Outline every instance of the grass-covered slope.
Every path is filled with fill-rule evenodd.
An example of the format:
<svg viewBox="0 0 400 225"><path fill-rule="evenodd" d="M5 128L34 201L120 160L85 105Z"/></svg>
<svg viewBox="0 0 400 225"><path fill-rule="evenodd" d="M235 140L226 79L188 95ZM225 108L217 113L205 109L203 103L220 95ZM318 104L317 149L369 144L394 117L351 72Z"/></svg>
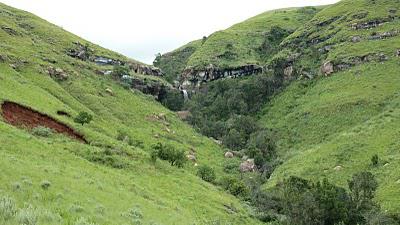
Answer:
<svg viewBox="0 0 400 225"><path fill-rule="evenodd" d="M399 109L400 99L400 59L397 52L400 47L400 38L398 34L400 5L398 1L380 0L375 1L357 0L348 1L344 0L321 11L310 21L285 40L282 46L301 54L295 63L295 67L319 74L319 66L328 61L334 65L334 72L330 77L294 82L272 100L265 108L261 122L266 126L275 129L279 138L279 150L284 163L275 172L267 185L271 186L286 177L293 175L310 178L321 178L326 177L344 187L354 173L364 170L369 170L375 174L380 184L377 199L385 210L395 214L400 211L400 176L399 151L400 143L397 137L400 131L400 113ZM376 154L380 157L380 161L377 167L371 166L371 157ZM327 51L318 51L328 45ZM384 32L393 34L385 37ZM368 29L364 26L372 24Z"/></svg>
<svg viewBox="0 0 400 225"><path fill-rule="evenodd" d="M276 53L277 47L282 40L296 29L314 16L322 7L308 7L304 8L293 8L270 11L263 13L231 27L225 30L219 31L212 34L208 37L190 43L172 52L163 55L157 58L155 65L163 69L167 76L176 79L186 69L205 70L211 63L215 68L222 69L233 69L249 65L257 65L261 66Z"/></svg>
<svg viewBox="0 0 400 225"><path fill-rule="evenodd" d="M215 168L218 174L222 174L223 153L219 146L209 139L201 136L153 99L137 91L128 90L120 86L110 75L99 75L98 71L111 69L107 66L99 66L92 62L73 58L67 55L68 49L75 48L74 41L89 45L95 54L119 60L130 60L125 57L89 43L31 14L0 4L0 102L11 101L31 108L70 126L85 137L89 144L80 143L61 135L52 134L48 137L39 137L28 130L12 126L0 118L0 200L6 197L13 199L17 203L10 219L4 221L4 199L0 205L0 224L19 224L24 220L35 221L39 224L87 224L83 220L97 224L136 224L135 220L139 220L144 224L206 224L212 221L226 222L230 224L258 224L248 214L238 200L213 186L200 180L194 173L196 169L192 163L187 163L183 169L172 167L167 163L159 161L154 165L149 162L149 151L152 145L158 142L171 144L176 148L188 151L193 148L197 155L197 164L202 165L206 164ZM93 121L83 126L74 123L72 118L82 111L88 112L94 116ZM50 67L60 69L68 76L60 80L47 75ZM118 132L130 137L130 142L117 140ZM71 117L58 115L57 111L67 112Z"/></svg>

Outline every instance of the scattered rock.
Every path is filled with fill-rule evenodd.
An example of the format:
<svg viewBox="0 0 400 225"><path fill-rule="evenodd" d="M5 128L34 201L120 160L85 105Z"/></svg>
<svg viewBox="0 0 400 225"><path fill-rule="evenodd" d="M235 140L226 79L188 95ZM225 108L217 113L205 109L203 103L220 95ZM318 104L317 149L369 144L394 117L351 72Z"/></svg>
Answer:
<svg viewBox="0 0 400 225"><path fill-rule="evenodd" d="M344 168L341 166L337 166L333 169L336 171L340 171Z"/></svg>
<svg viewBox="0 0 400 225"><path fill-rule="evenodd" d="M324 46L324 47L319 49L319 52L323 53L327 53L331 51L333 47L332 45L327 45L329 46Z"/></svg>
<svg viewBox="0 0 400 225"><path fill-rule="evenodd" d="M372 33L372 35L367 39L372 40L380 40L389 38L394 37L398 35L399 35L400 31L396 30L391 30L393 31L388 31L381 33L375 33L377 32Z"/></svg>
<svg viewBox="0 0 400 225"><path fill-rule="evenodd" d="M363 39L359 36L353 36L351 39L352 42L355 43L359 42Z"/></svg>
<svg viewBox="0 0 400 225"><path fill-rule="evenodd" d="M106 88L106 90L105 90L109 95L114 96L114 93L111 88Z"/></svg>
<svg viewBox="0 0 400 225"><path fill-rule="evenodd" d="M233 158L234 156L235 155L231 152L229 151L227 152L226 152L224 156L226 157L224 158Z"/></svg>
<svg viewBox="0 0 400 225"><path fill-rule="evenodd" d="M63 70L59 68L55 68L50 66L47 70L48 74L52 77L58 80L63 81L68 79L69 77L69 75Z"/></svg>
<svg viewBox="0 0 400 225"><path fill-rule="evenodd" d="M255 170L255 166L254 159L247 159L246 161L241 163L240 166L240 171L243 172L254 172Z"/></svg>
<svg viewBox="0 0 400 225"><path fill-rule="evenodd" d="M333 73L334 71L334 66L332 62L328 61L329 62L325 62L321 67L321 72L326 75L329 75Z"/></svg>

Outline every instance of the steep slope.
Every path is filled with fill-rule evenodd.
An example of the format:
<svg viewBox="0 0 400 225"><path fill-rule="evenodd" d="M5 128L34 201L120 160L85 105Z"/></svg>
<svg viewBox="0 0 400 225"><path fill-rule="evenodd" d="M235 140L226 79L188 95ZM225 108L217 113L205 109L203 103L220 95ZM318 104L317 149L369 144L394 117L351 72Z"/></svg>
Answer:
<svg viewBox="0 0 400 225"><path fill-rule="evenodd" d="M345 187L347 181L353 173L364 170L370 170L378 177L380 186L377 198L384 208L395 214L400 211L399 172L399 142L396 137L400 132L398 107L400 102L399 84L400 60L398 52L400 45L400 39L398 35L399 19L399 1L386 1L344 0L319 12L313 19L295 32L280 45L298 57L284 66L293 67L294 77L312 77L320 75L332 76L325 78L316 78L312 80L295 81L265 107L261 121L264 125L277 131L279 138L279 149L284 162L275 172L267 186L271 187L278 181L291 175L296 175L309 178L321 178L326 177ZM377 167L371 166L371 159L376 153L381 160Z"/></svg>
<svg viewBox="0 0 400 225"><path fill-rule="evenodd" d="M189 86L190 84L185 85L185 81L194 83L216 79L229 76L239 76L260 73L265 63L277 52L279 43L287 36L294 31L301 25L313 17L322 7L307 7L303 8L294 8L278 10L266 12L235 25L225 30L216 32L209 36L197 41L193 42L174 51L161 56L155 65L166 71L169 76L178 78L185 86ZM173 71L168 69L179 62L179 66Z"/></svg>
<svg viewBox="0 0 400 225"><path fill-rule="evenodd" d="M88 143L80 142L60 134L38 133L22 126L9 125L2 111L0 122L0 198L3 206L10 206L11 218L6 218L4 208L0 209L0 224L18 224L27 220L36 221L41 224L125 224L207 224L214 221L233 224L256 224L238 200L213 186L202 181L193 174L196 170L194 163L188 162L183 169L172 167L167 162L159 161L152 165L149 160L150 147L159 142L166 143L183 150L196 152L197 164L202 165L206 164L214 167L218 175L222 174L223 150L211 140L200 135L149 96L125 86L110 74L115 66L123 64L128 65L134 78L165 82L157 76L159 72L155 69L85 41L31 14L0 4L0 103L13 102L69 127L84 138ZM74 122L74 117L84 111L94 116L93 121L83 126ZM15 200L16 208L12 205L8 198Z"/></svg>

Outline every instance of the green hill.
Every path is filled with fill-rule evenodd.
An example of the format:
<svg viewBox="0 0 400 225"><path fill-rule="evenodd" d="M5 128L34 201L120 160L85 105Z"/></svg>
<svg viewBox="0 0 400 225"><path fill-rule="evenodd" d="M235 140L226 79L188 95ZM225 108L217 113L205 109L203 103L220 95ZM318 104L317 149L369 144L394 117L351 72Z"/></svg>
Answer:
<svg viewBox="0 0 400 225"><path fill-rule="evenodd" d="M264 193L268 195L282 189L282 181L294 176L312 180L322 180L326 178L338 186L348 190L348 182L354 174L363 171L371 172L377 179L379 184L375 200L381 205L382 211L398 217L400 210L399 141L397 137L400 131L399 121L400 87L399 77L400 67L400 3L395 0L344 0L332 5L323 7L280 10L266 13L234 26L227 30L218 32L203 40L201 46L197 46L192 54L175 63L185 64L185 69L172 72L180 75L182 89L188 86L185 80L197 85L197 92L185 106L193 114L189 121L203 133L221 140L226 145L244 155L255 157L263 176L267 174L267 181L261 181ZM254 154L254 143L258 141L260 129L269 134L276 140L276 156L263 155L262 149ZM272 203L277 201L274 195L260 208L266 212L273 208L275 217L264 219L286 221L280 217L283 210ZM264 69L255 73L248 73L243 68L245 76L240 78L234 73L240 66L254 64ZM168 57L160 56L165 65L169 65ZM183 47L167 55L180 54ZM234 76L238 79L221 79ZM263 37L269 38L263 45ZM262 46L264 51L256 52ZM259 204L257 197L254 204ZM235 56L228 59L226 55Z"/></svg>
<svg viewBox="0 0 400 225"><path fill-rule="evenodd" d="M276 171L267 186L290 175L296 175L304 177L326 177L343 186L355 171L370 170L378 177L380 185L377 198L385 210L395 213L400 212L399 171L399 142L395 136L400 132L398 107L400 102L399 63L398 50L400 46L400 39L397 32L399 25L399 12L400 6L397 1L372 1L342 1L321 11L311 20L284 41L281 45L300 55L293 65L297 71L306 71L316 75L320 74L319 66L327 62L333 63L333 70L329 77L293 82L281 93L265 106L261 121L264 125L277 131L280 138L279 148L285 161ZM381 162L378 167L371 167L371 157L376 154L380 156ZM316 50L320 54L313 54Z"/></svg>
<svg viewBox="0 0 400 225"><path fill-rule="evenodd" d="M132 79L163 82L155 69L90 43L31 14L0 4L0 101L3 110L0 122L0 224L210 224L220 223L239 224L258 224L249 215L248 210L237 199L214 186L203 181L195 175L196 169L194 163L188 161L182 169L170 166L168 162L158 161L154 164L150 162L150 147L159 142L171 145L186 152L195 151L198 165L209 165L214 167L218 176L223 175L222 166L225 161L221 147L209 139L200 135L150 96L129 88L110 73L118 65L123 64L129 67ZM68 127L83 136L87 143L77 141L44 128L30 129L24 127L31 123L42 124L41 119L34 121L34 114L39 118L39 113L42 119L55 121ZM74 122L74 118L81 112L87 112L93 116L93 121L83 126ZM4 102L12 102L28 108L31 112L8 111ZM5 118L6 114L15 119L18 126L11 126Z"/></svg>
<svg viewBox="0 0 400 225"><path fill-rule="evenodd" d="M231 27L225 30L219 31L212 34L208 37L190 43L172 52L161 55L155 60L155 65L164 70L168 77L178 79L182 81L186 79L185 77L179 77L185 71L195 70L198 71L206 70L211 64L215 68L222 70L234 69L250 65L254 65L263 66L277 50L277 47L284 38L293 32L300 26L312 18L322 7L306 7L304 8L293 8L270 11L263 13Z"/></svg>

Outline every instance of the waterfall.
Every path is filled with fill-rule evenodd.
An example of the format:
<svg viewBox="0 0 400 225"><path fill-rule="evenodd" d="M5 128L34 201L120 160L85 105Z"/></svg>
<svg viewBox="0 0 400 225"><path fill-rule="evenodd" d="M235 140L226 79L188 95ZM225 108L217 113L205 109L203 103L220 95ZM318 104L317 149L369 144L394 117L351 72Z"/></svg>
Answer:
<svg viewBox="0 0 400 225"><path fill-rule="evenodd" d="M189 98L187 90L182 90L183 95L184 97L184 101L190 100L189 99Z"/></svg>

